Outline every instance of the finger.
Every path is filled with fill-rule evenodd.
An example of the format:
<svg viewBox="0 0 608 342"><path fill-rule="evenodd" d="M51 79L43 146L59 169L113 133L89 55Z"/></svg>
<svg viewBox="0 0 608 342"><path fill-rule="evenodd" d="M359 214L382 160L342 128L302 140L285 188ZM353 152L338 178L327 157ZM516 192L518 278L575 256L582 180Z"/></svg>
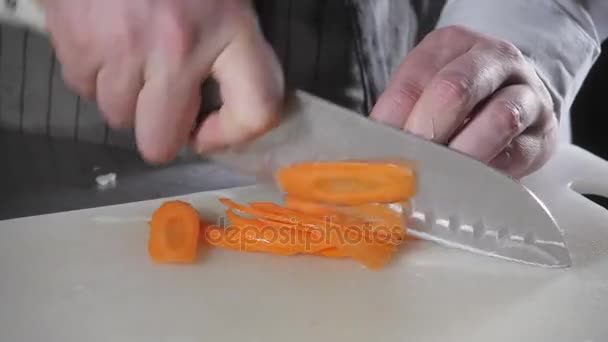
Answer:
<svg viewBox="0 0 608 342"><path fill-rule="evenodd" d="M438 30L428 35L405 59L398 69L387 88L379 98L370 115L372 119L400 129L403 127L414 106L419 99L427 85L438 72L447 64L469 50L476 43L472 35L464 34L463 29L452 27Z"/></svg>
<svg viewBox="0 0 608 342"><path fill-rule="evenodd" d="M136 107L138 95L143 85L143 79L142 60L137 58L127 58L120 58L116 63L103 67L100 71L97 78L97 99L99 107L111 128L126 128L130 127L134 124Z"/></svg>
<svg viewBox="0 0 608 342"><path fill-rule="evenodd" d="M183 146L187 143L191 134L200 105L200 86L206 74L195 68L193 57L195 42L197 38L188 27L184 25L171 10L157 11L155 19L156 25L150 28L150 36L156 38L151 40L148 54L145 58L143 73L144 84L137 99L135 119L135 130L137 146L144 159L152 163L164 163L172 160ZM216 51L212 46L207 46L210 52ZM212 59L208 58L202 61L209 64Z"/></svg>
<svg viewBox="0 0 608 342"><path fill-rule="evenodd" d="M504 172L517 179L524 177L539 169L550 157L554 151L558 141L557 120L553 116L547 123L538 127L530 128L516 138L500 153L489 163L489 165Z"/></svg>
<svg viewBox="0 0 608 342"><path fill-rule="evenodd" d="M538 119L543 109L542 105L531 88L525 85L514 85L502 89L496 92L459 134L448 144L452 148L484 162L489 162L497 156L508 144L526 128Z"/></svg>
<svg viewBox="0 0 608 342"><path fill-rule="evenodd" d="M186 73L181 76L172 77L165 74L154 74L147 79L137 99L135 122L136 141L139 149L145 160L154 163L163 163L172 160L179 151L188 141L200 104L200 83Z"/></svg>
<svg viewBox="0 0 608 342"><path fill-rule="evenodd" d="M101 65L101 54L97 53L94 48L91 37L87 35L85 31L71 30L69 23L73 18L61 10L55 12L56 6L50 6L49 10L46 14L50 40L53 46L55 54L62 67L62 76L66 86L79 95L88 99L94 99L96 90L96 78ZM62 5L57 7L61 9Z"/></svg>
<svg viewBox="0 0 608 342"><path fill-rule="evenodd" d="M259 32L248 31L237 36L224 50L214 63L212 74L219 84L223 101L221 108L207 117L196 132L193 143L196 151L200 153L204 153L232 145L239 144L257 136L275 123L278 118L283 96L283 77L280 67L272 50Z"/></svg>
<svg viewBox="0 0 608 342"><path fill-rule="evenodd" d="M84 68L82 67L71 67L72 63L68 62L59 61L65 66L62 69L62 77L67 87L80 96L87 99L92 100L96 97L96 82L98 71L97 67Z"/></svg>
<svg viewBox="0 0 608 342"><path fill-rule="evenodd" d="M96 82L98 74L102 64L101 56L94 56L90 54L82 54L78 56L78 50L67 46L57 45L61 47L55 49L56 56L61 65L62 77L67 87L82 97L92 100L96 97Z"/></svg>
<svg viewBox="0 0 608 342"><path fill-rule="evenodd" d="M446 65L431 81L416 104L404 128L412 133L442 144L447 143L452 136L478 104L482 102L491 95L502 85L508 81L521 81L524 73L520 63L523 58L515 47L497 49L493 47L487 48L482 44L478 44L468 52Z"/></svg>

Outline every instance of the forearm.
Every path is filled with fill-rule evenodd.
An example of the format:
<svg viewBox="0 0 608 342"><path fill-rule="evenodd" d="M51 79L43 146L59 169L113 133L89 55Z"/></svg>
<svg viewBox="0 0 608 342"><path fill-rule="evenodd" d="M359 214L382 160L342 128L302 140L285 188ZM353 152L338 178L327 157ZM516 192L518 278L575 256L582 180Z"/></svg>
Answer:
<svg viewBox="0 0 608 342"><path fill-rule="evenodd" d="M555 112L560 115L568 111L587 74L600 53L600 42L608 32L606 25L597 25L594 19L607 21L600 11L608 11L608 5L604 0L590 0L585 2L573 0L450 0L443 11L438 26L462 25L478 32L509 41L518 47L536 67L537 72L547 86L554 100ZM590 9L596 11L592 17L589 13Z"/></svg>

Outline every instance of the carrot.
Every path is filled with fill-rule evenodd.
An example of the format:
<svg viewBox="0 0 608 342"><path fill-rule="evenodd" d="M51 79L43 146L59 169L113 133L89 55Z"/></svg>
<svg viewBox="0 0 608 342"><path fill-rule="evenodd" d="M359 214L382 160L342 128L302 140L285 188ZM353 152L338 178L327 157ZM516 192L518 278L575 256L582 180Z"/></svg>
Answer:
<svg viewBox="0 0 608 342"><path fill-rule="evenodd" d="M335 215L336 211L326 204L322 204L317 202L309 201L292 195L288 195L284 197L285 206L286 208L309 214L320 215L320 216Z"/></svg>
<svg viewBox="0 0 608 342"><path fill-rule="evenodd" d="M309 232L294 225L287 224L260 219L253 219L240 216L230 209L225 213L231 223L230 227L234 227L243 230L247 241L244 242L254 241L279 249L285 249L295 253L314 253L332 247L321 239L317 239Z"/></svg>
<svg viewBox="0 0 608 342"><path fill-rule="evenodd" d="M401 243L406 237L405 225L401 216L401 212L392 208L388 205L375 203L350 206L334 206L312 202L288 195L285 199L285 204L288 209L303 212L309 214L333 218L343 223L347 222L352 225L358 225L383 239L395 244ZM396 207L399 208L402 206L397 204ZM254 206L254 202L250 205Z"/></svg>
<svg viewBox="0 0 608 342"><path fill-rule="evenodd" d="M257 208L241 205L227 198L221 198L220 201L229 208L239 211L243 213L257 217L267 222L269 221L281 223L287 225L291 225L307 231L319 238L326 230L322 227L325 223L322 218L313 217L284 208L277 207L277 210L261 210L258 205Z"/></svg>
<svg viewBox="0 0 608 342"><path fill-rule="evenodd" d="M387 263L396 250L396 247L383 239L379 239L362 228L361 221L344 221L336 220L335 222L325 221L321 218L287 209L270 202L258 202L250 203L250 207L240 205L228 199L223 198L221 202L232 208L248 214L255 213L258 215L272 219L279 218L277 224L283 224L295 221L300 222L304 222L308 228L314 229L313 232L319 232L324 239L329 243L326 248L332 246L337 250L331 254L349 256L371 269L379 269ZM297 224L291 223L291 226L297 229ZM265 221L261 218L260 221L269 223L274 221Z"/></svg>
<svg viewBox="0 0 608 342"><path fill-rule="evenodd" d="M153 216L149 246L150 254L154 260L161 262L191 262L195 259L199 230L204 231L205 242L217 247L244 252L262 252L285 256L305 254L334 258L351 258L370 269L376 270L385 266L395 254L400 243L407 237L401 212L402 207L415 192L414 174L411 168L399 162L340 161L300 163L279 170L275 175L277 183L286 194L284 206L269 202L254 202L243 205L226 198L218 199L227 207L226 214L229 224L224 227L209 224L201 220L195 210L184 202L167 202L157 210Z"/></svg>
<svg viewBox="0 0 608 342"><path fill-rule="evenodd" d="M393 203L407 200L415 194L415 181L413 169L398 163L378 162L338 161L336 162L314 162L300 163L280 169L275 175L276 180L281 189L288 194L315 202L343 205L352 205L372 203Z"/></svg>
<svg viewBox="0 0 608 342"><path fill-rule="evenodd" d="M179 201L170 201L162 204L153 214L150 224L150 235L148 243L148 252L152 260L158 263L190 263L196 261L200 228L201 222L198 212L191 206L187 203Z"/></svg>
<svg viewBox="0 0 608 342"><path fill-rule="evenodd" d="M296 254L296 252L288 250L288 249L267 244L262 241L251 239L251 236L247 237L245 231L236 227L223 228L216 226L211 226L206 233L208 243L214 246L237 251L244 252L267 252L278 255L287 256Z"/></svg>
<svg viewBox="0 0 608 342"><path fill-rule="evenodd" d="M315 253L315 255L326 257L335 258L344 258L349 256L347 255L336 248L332 247L324 250L318 251L320 252Z"/></svg>
<svg viewBox="0 0 608 342"><path fill-rule="evenodd" d="M399 211L384 204L371 203L348 207L343 207L339 209L344 215L361 217L373 225L374 231L384 237L396 238L394 239L400 243L406 236L405 226L400 209ZM396 204L399 209L401 205Z"/></svg>

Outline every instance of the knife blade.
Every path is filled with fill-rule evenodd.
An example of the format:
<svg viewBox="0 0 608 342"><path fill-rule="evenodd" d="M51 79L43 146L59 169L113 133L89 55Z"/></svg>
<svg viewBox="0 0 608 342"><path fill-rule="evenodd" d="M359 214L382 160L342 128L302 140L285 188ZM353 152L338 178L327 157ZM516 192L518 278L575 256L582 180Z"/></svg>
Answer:
<svg viewBox="0 0 608 342"><path fill-rule="evenodd" d="M570 255L561 230L549 211L535 195L521 184L501 173L465 155L442 146L378 123L302 91L296 91L288 100L284 115L279 124L269 132L244 145L227 149L209 156L213 160L237 171L256 176L261 180L269 180L278 168L300 161L360 159L373 160L402 160L411 164L416 172L418 193L414 197L404 217L409 234L422 239L433 241L444 246L456 248L485 255L533 265L549 267L568 267L571 263Z"/></svg>

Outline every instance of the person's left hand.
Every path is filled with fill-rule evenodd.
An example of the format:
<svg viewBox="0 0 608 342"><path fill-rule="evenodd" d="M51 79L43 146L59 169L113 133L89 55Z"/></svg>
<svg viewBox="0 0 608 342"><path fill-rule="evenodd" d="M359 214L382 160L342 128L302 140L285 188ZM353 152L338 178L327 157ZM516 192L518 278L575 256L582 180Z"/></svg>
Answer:
<svg viewBox="0 0 608 342"><path fill-rule="evenodd" d="M557 142L557 121L550 94L532 66L518 49L507 42L480 35L460 27L450 27L437 30L428 35L406 58L371 113L373 119L399 128L467 154L517 178L522 177L538 169L547 161Z"/></svg>

